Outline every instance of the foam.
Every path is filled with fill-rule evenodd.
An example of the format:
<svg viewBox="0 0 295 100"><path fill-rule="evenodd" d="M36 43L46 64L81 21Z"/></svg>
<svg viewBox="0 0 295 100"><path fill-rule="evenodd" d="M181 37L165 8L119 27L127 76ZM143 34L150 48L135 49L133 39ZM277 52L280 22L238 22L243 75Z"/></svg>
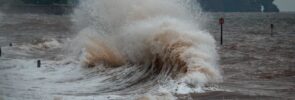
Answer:
<svg viewBox="0 0 295 100"><path fill-rule="evenodd" d="M83 0L73 16L73 21L76 22L76 29L81 30L75 38L69 43L71 52L69 56L75 56L80 59L82 65L95 67L103 67L112 70L117 69L120 76L120 70L126 73L133 73L130 77L117 76L119 87L111 87L112 92L120 93L134 93L141 87L149 86L145 92L152 90L158 86L167 86L167 81L174 80L175 82L174 87L181 87L180 92L175 92L185 94L193 92L203 92L202 87L208 83L222 82L222 78L218 64L219 57L216 51L215 39L206 31L200 28L201 22L194 20L202 16L191 12L189 4L190 0L126 0L122 1L114 0ZM122 68L132 69L126 72ZM168 89L171 93L176 91ZM114 85L111 81L110 86ZM180 85L175 85L180 82Z"/></svg>

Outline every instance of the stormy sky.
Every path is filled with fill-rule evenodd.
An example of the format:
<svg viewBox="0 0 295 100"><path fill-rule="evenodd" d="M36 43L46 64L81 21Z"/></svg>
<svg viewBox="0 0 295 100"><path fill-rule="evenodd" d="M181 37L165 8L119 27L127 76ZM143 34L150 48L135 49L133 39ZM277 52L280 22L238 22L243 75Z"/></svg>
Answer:
<svg viewBox="0 0 295 100"><path fill-rule="evenodd" d="M278 6L281 11L293 11L294 13L295 9L295 5L294 7L295 1L295 0L275 0L275 4Z"/></svg>

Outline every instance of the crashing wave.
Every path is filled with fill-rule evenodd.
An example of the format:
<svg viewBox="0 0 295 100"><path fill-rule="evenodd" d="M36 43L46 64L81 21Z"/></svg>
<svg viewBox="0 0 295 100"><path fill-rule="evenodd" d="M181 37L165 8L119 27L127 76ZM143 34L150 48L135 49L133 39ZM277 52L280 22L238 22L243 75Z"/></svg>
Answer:
<svg viewBox="0 0 295 100"><path fill-rule="evenodd" d="M143 94L153 90L157 87L170 87L169 82L173 81L172 89L166 89L172 92L181 93L198 92L204 84L211 83L220 82L222 79L218 65L218 55L216 51L215 41L209 33L199 28L199 22L195 20L198 16L191 12L188 0L113 0L83 0L73 16L73 21L77 23L75 28L83 30L72 40L70 45L71 54L80 57L82 65L88 68L103 67L108 69L109 73L115 72L115 74L108 74L112 79L101 82L109 83L104 90L97 91L103 93L121 93L125 94L132 93L137 93L141 89ZM190 88L186 92L185 88ZM126 71L127 68L131 70Z"/></svg>

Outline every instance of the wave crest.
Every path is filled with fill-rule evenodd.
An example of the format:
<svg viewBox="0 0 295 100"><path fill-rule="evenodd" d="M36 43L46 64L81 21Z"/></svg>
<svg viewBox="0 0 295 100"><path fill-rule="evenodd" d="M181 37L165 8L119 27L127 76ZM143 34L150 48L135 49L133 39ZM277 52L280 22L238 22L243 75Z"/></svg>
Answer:
<svg viewBox="0 0 295 100"><path fill-rule="evenodd" d="M196 16L191 13L187 4L188 0L127 0L123 1L113 0L82 0L80 6L76 11L72 20L77 22L77 27L83 29L72 42L73 47L70 49L77 52L72 55L79 55L77 51L83 51L81 62L85 65L91 67L103 65L111 70L120 67L134 68L130 73L137 76L124 77L122 76L115 76L124 81L119 84L115 83L111 84L119 87L113 87L108 91L121 91L128 90L129 93L131 90L126 88L132 88L135 92L138 88L149 86L145 90L152 90L154 87L161 86L170 80L174 80L176 84L183 83L192 88L196 88L201 87L205 84L211 82L220 82L222 79L217 63L219 58L216 50L215 41L209 33L200 29L198 23L195 19L201 16Z"/></svg>

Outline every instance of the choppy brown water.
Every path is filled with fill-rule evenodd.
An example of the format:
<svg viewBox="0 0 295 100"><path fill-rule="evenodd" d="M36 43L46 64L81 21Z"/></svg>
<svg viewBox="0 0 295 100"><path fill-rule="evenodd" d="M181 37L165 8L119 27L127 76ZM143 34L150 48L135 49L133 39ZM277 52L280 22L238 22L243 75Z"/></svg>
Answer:
<svg viewBox="0 0 295 100"><path fill-rule="evenodd" d="M291 13L228 13L222 14L210 13L211 18L209 18L208 24L203 26L215 36L218 42L219 36L219 27L215 21L221 16L225 16L225 28L224 45L219 47L219 53L221 57L221 67L224 72L224 82L213 86L209 85L206 93L202 93L186 95L175 95L180 99L186 100L190 98L195 99L213 100L226 99L256 99L260 100L279 99L294 99L294 73L294 67L295 63L294 58L295 53L294 48L295 28L295 14ZM21 15L16 14L14 15L3 15L0 30L0 39L3 52L0 63L1 67L0 72L0 97L5 99L12 100L26 99L28 100L60 98L67 99L93 99L100 98L98 93L91 89L96 85L94 79L99 77L91 72L81 72L82 74L77 74L80 70L77 71L76 67L71 67L78 63L76 62L58 61L64 57L57 56L65 53L60 52L62 48L55 44L51 39L56 39L59 45L66 42L68 37L73 37L70 30L71 23L68 16L38 15L29 15L31 14ZM45 60L43 69L37 69L35 66L35 59L41 59ZM270 22L275 24L275 35L271 38L268 30ZM50 46L55 48L44 48L44 41L49 41ZM13 47L7 46L10 42L14 43ZM50 77L51 74L57 77ZM71 76L79 76L77 77L69 77Z"/></svg>

